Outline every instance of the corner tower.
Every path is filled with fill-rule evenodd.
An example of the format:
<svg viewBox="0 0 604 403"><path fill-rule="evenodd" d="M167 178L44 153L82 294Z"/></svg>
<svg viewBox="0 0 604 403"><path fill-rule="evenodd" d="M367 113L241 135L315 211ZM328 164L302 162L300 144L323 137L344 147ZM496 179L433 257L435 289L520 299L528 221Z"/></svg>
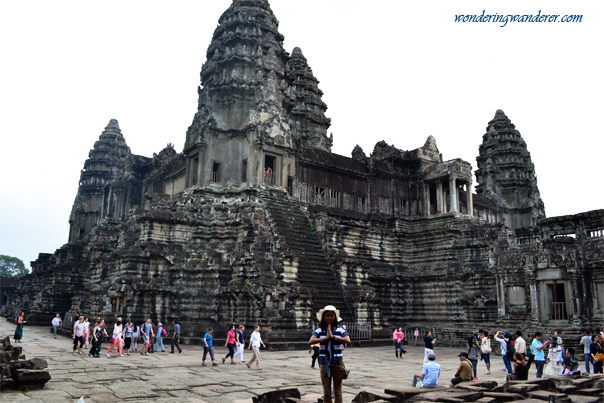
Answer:
<svg viewBox="0 0 604 403"><path fill-rule="evenodd" d="M289 177L294 175L295 165L293 158L302 148L317 148L330 151L331 139L326 136L330 122L323 114L327 108L321 100L322 93L318 88L318 83L300 50L296 49L291 57L283 48L284 37L278 32L278 22L266 0L235 0L221 17L206 54L207 60L201 68L198 110L187 133L184 151L187 158L186 187L212 182L245 182L255 184L267 181L271 184L285 186ZM268 167L273 175L267 179L264 174Z"/></svg>
<svg viewBox="0 0 604 403"><path fill-rule="evenodd" d="M545 217L544 205L540 197L535 170L527 146L520 133L502 110L497 110L495 116L488 124L487 131L483 136L483 142L480 146L477 161L478 168L475 173L478 184L476 194L493 199L501 209L502 215L501 219L508 228L517 228L535 225L537 220Z"/></svg>

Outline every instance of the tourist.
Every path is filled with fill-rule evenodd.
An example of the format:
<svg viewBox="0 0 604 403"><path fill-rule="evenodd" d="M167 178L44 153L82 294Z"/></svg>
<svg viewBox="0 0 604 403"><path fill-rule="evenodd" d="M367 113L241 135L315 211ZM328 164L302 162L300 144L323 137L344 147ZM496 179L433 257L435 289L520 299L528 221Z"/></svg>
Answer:
<svg viewBox="0 0 604 403"><path fill-rule="evenodd" d="M602 335L596 335L593 340L592 344L590 346L590 354L593 361L594 367L594 374L603 373L604 357L603 348L600 342L602 339Z"/></svg>
<svg viewBox="0 0 604 403"><path fill-rule="evenodd" d="M400 354L400 358L403 358L402 345L404 334L401 327L398 327L400 328L394 330L393 334L393 338L395 347L395 352L396 358L399 358L399 354Z"/></svg>
<svg viewBox="0 0 604 403"><path fill-rule="evenodd" d="M118 318L113 330L112 339L111 345L107 351L106 356L109 357L111 352L116 345L118 347L119 357L123 357L123 349L122 344L123 336L122 321L122 317Z"/></svg>
<svg viewBox="0 0 604 403"><path fill-rule="evenodd" d="M57 336L57 332L62 323L59 312L58 314L57 312L55 319L54 317L51 323L52 323L54 333L54 337L56 340Z"/></svg>
<svg viewBox="0 0 604 403"><path fill-rule="evenodd" d="M425 347L425 351L424 364L428 362L428 357L430 354L434 354L433 350L437 339L433 339L430 331L426 331L424 339Z"/></svg>
<svg viewBox="0 0 604 403"><path fill-rule="evenodd" d="M577 358L575 355L575 348L569 347L566 351L566 358L562 375L580 375L579 363Z"/></svg>
<svg viewBox="0 0 604 403"><path fill-rule="evenodd" d="M337 326L336 320L339 316L339 311L333 305L329 305L319 311L316 316L320 323L319 327L314 331L309 341L309 345L320 344L319 362L320 366L320 374L323 387L324 403L332 403L332 379L335 401L335 403L342 403L342 382L348 375L344 365L342 344L350 343L350 339L348 334L345 329Z"/></svg>
<svg viewBox="0 0 604 403"><path fill-rule="evenodd" d="M556 345L557 347L558 338L557 336L551 336L550 339L551 346L548 353L547 362L549 363L551 360L553 354L554 356ZM556 334L558 333L556 332L555 332Z"/></svg>
<svg viewBox="0 0 604 403"><path fill-rule="evenodd" d="M315 365L316 361L319 357L320 351L320 345L319 343L315 343L310 346L309 353L313 352L311 367L312 369L316 369Z"/></svg>
<svg viewBox="0 0 604 403"><path fill-rule="evenodd" d="M147 318L146 322L141 326L141 333L143 346L141 351L141 355L149 355L149 351L151 347L150 345L151 341L151 338L153 334L153 331L150 318Z"/></svg>
<svg viewBox="0 0 604 403"><path fill-rule="evenodd" d="M514 342L515 352L521 353L526 360L527 353L526 342L522 337L522 334L520 330L515 331L515 340Z"/></svg>
<svg viewBox="0 0 604 403"><path fill-rule="evenodd" d="M243 353L245 348L244 335L245 328L244 325L240 325L238 330L236 334L236 342L237 352L234 356L233 358L238 357L236 356L240 355L240 363L245 363Z"/></svg>
<svg viewBox="0 0 604 403"><path fill-rule="evenodd" d="M84 344L83 331L84 333L84 318L85 317L81 316L78 321L74 323L72 337L74 341L73 344L73 355L79 354L82 355L81 350ZM77 354L76 352L77 349Z"/></svg>
<svg viewBox="0 0 604 403"><path fill-rule="evenodd" d="M585 336L583 336L580 342L584 347L584 351L585 363L586 372L585 375L589 375L590 373L590 366L591 358L590 347L593 341L592 340L592 331L588 329ZM593 365L594 370L595 372L595 365Z"/></svg>
<svg viewBox="0 0 604 403"><path fill-rule="evenodd" d="M522 380L528 380L528 368L523 354L519 352L515 352L513 359L513 374L508 374L505 381Z"/></svg>
<svg viewBox="0 0 604 403"><path fill-rule="evenodd" d="M126 355L130 355L130 350L132 346L132 340L133 326L132 322L127 322L123 329L124 337L124 350L126 350Z"/></svg>
<svg viewBox="0 0 604 403"><path fill-rule="evenodd" d="M422 374L418 374L414 375L412 383L412 387L416 387L417 383L421 381L424 388L435 388L438 383L438 379L440 375L440 365L435 362L435 355L431 353L428 357L428 362L423 365Z"/></svg>
<svg viewBox="0 0 604 403"><path fill-rule="evenodd" d="M205 362L208 352L210 355L213 367L219 365L215 361L213 346L213 329L209 326L206 333L203 338L202 343L204 350L202 361L202 366L206 366Z"/></svg>
<svg viewBox="0 0 604 403"><path fill-rule="evenodd" d="M16 326L16 331L15 329L14 337L15 343L21 343L22 338L23 334L23 324L27 322L24 319L24 312L20 312L19 316L17 317L15 322Z"/></svg>
<svg viewBox="0 0 604 403"><path fill-rule="evenodd" d="M98 358L99 356L103 334L103 330L104 330L101 326L101 322L100 318L95 321L95 326L92 333L92 347L89 351L89 355Z"/></svg>
<svg viewBox="0 0 604 403"><path fill-rule="evenodd" d="M534 335L532 334L528 334L529 340L526 346L528 360L527 358L527 367L529 371L531 366L531 365L534 361L535 356L533 351L532 342L534 339Z"/></svg>
<svg viewBox="0 0 604 403"><path fill-rule="evenodd" d="M90 327L89 318L87 317L85 317L83 323L84 327L83 334L84 343L84 348L88 348L90 335Z"/></svg>
<svg viewBox="0 0 604 403"><path fill-rule="evenodd" d="M509 332L498 331L495 336L495 340L499 342L501 346L502 357L505 367L501 370L507 370L508 374L514 373L511 366L511 359L513 356L514 351L511 351L511 347L510 336Z"/></svg>
<svg viewBox="0 0 604 403"><path fill-rule="evenodd" d="M156 341L158 336L158 330L157 332L158 327L154 320L151 320L152 331L152 335L150 339L149 353L154 353L154 346L156 345Z"/></svg>
<svg viewBox="0 0 604 403"><path fill-rule="evenodd" d="M256 325L253 332L250 337L250 342L248 348L248 350L252 349L253 353L252 359L246 364L248 368L251 368L251 364L256 361L256 370L262 370L261 366L260 353L260 348L261 344L265 349L266 347L261 338L259 330L260 329L259 325Z"/></svg>
<svg viewBox="0 0 604 403"><path fill-rule="evenodd" d="M480 349L477 343L475 335L470 334L467 342L468 346L468 350L467 359L471 362L473 369L473 380L480 380L477 377L477 366L479 357L479 353Z"/></svg>
<svg viewBox="0 0 604 403"><path fill-rule="evenodd" d="M140 327L138 326L133 322L131 322L132 324L132 337L133 349L134 351L138 351L138 343L140 336Z"/></svg>
<svg viewBox="0 0 604 403"><path fill-rule="evenodd" d="M449 387L452 388L456 385L462 382L467 381L471 381L473 372L472 364L467 360L468 354L462 351L458 356L460 361L460 365L457 369L455 376L451 381Z"/></svg>
<svg viewBox="0 0 604 403"><path fill-rule="evenodd" d="M482 358L484 359L487 370L485 374L489 375L491 374L490 367L491 367L490 360L490 354L492 350L490 342L489 334L486 330L482 332L481 343L481 348Z"/></svg>
<svg viewBox="0 0 604 403"><path fill-rule="evenodd" d="M542 342L542 332L536 332L535 337L532 342L532 349L535 357L534 360L537 371L536 378L541 378L543 374L543 369L545 362L545 355L543 350L549 343L549 341Z"/></svg>
<svg viewBox="0 0 604 403"><path fill-rule="evenodd" d="M181 328L180 326L175 319L171 322L173 322L173 334L171 342L171 354L174 354L175 350L174 352L175 345L178 350L180 355L181 352L182 354L182 350L179 345L180 339Z"/></svg>
<svg viewBox="0 0 604 403"><path fill-rule="evenodd" d="M548 361L549 361L544 373L546 375L561 375L563 371L564 363L564 357L561 338L555 338L557 341L557 345L552 345L550 349Z"/></svg>
<svg viewBox="0 0 604 403"><path fill-rule="evenodd" d="M418 344L419 330L416 328L414 331L415 346L419 345Z"/></svg>
<svg viewBox="0 0 604 403"><path fill-rule="evenodd" d="M161 351L165 353L165 347L163 341L163 337L168 334L164 327L163 329L163 325L160 321L157 326L156 340L155 345L154 351L156 352L158 351L158 347L161 346Z"/></svg>
<svg viewBox="0 0 604 403"><path fill-rule="evenodd" d="M552 337L556 337L557 341L556 343L557 345L559 341L559 344L562 344L562 339L560 335L559 337L559 333L558 331L554 331L554 336Z"/></svg>
<svg viewBox="0 0 604 403"><path fill-rule="evenodd" d="M230 357L231 357L231 364L234 365L236 364L234 360L235 350L235 337L236 339L235 331L235 327L236 326L232 325L229 330L227 334L227 338L225 344L225 348L229 348L229 353L223 358L222 359L222 363L225 364L226 359Z"/></svg>

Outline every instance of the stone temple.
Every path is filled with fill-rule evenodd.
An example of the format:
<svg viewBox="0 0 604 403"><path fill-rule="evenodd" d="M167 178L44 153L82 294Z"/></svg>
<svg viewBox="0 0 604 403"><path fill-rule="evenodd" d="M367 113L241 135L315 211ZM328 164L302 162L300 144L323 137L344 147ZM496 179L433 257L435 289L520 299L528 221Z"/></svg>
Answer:
<svg viewBox="0 0 604 403"><path fill-rule="evenodd" d="M387 338L393 327L435 329L439 338L453 342L467 336L467 330L508 325L525 329L559 328L568 334L604 324L604 209L547 219L527 145L509 118L499 109L487 124L473 176L471 164L459 159L444 161L432 136L418 149L407 151L379 141L369 156L357 145L349 158L331 152L333 138L327 134L330 123L316 77L299 47L287 52L267 0L235 0L220 18L201 70L198 109L187 132L182 154L169 145L151 157L132 154L116 120L110 120L85 161L71 214L69 241L53 254L40 254L4 313L24 309L30 323L47 324L55 313L80 311L94 316L131 318L139 323L148 315L167 324L173 317L181 322L184 339L197 343L206 326L213 326L221 336L229 324L259 324L273 348L289 348L287 343L308 339L315 312L328 303L337 306L345 323L370 324L373 338Z"/></svg>

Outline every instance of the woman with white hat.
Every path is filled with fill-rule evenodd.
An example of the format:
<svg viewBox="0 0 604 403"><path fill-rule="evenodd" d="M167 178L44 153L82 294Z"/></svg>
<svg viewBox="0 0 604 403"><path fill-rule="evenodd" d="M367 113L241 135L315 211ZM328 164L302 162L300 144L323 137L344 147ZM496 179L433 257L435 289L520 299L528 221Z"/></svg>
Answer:
<svg viewBox="0 0 604 403"><path fill-rule="evenodd" d="M350 339L345 329L337 325L337 319L341 313L333 305L329 305L317 312L317 318L320 322L320 326L313 332L309 345L320 343L319 363L324 396L324 403L332 403L331 383L333 378L333 385L335 397L335 403L342 403L342 381L346 376L346 372L343 361L343 344L350 344Z"/></svg>

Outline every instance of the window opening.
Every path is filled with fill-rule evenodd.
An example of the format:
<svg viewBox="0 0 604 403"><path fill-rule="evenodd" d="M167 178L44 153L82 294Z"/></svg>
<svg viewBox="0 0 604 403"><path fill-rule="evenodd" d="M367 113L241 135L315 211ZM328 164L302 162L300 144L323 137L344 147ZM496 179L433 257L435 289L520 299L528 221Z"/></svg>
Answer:
<svg viewBox="0 0 604 403"><path fill-rule="evenodd" d="M276 157L269 155L265 155L264 174L264 183L272 185L276 182L275 181L274 174L276 166Z"/></svg>
<svg viewBox="0 0 604 403"><path fill-rule="evenodd" d="M215 182L219 182L220 178L219 177L220 167L220 163L215 162L213 163L212 172L212 181Z"/></svg>

